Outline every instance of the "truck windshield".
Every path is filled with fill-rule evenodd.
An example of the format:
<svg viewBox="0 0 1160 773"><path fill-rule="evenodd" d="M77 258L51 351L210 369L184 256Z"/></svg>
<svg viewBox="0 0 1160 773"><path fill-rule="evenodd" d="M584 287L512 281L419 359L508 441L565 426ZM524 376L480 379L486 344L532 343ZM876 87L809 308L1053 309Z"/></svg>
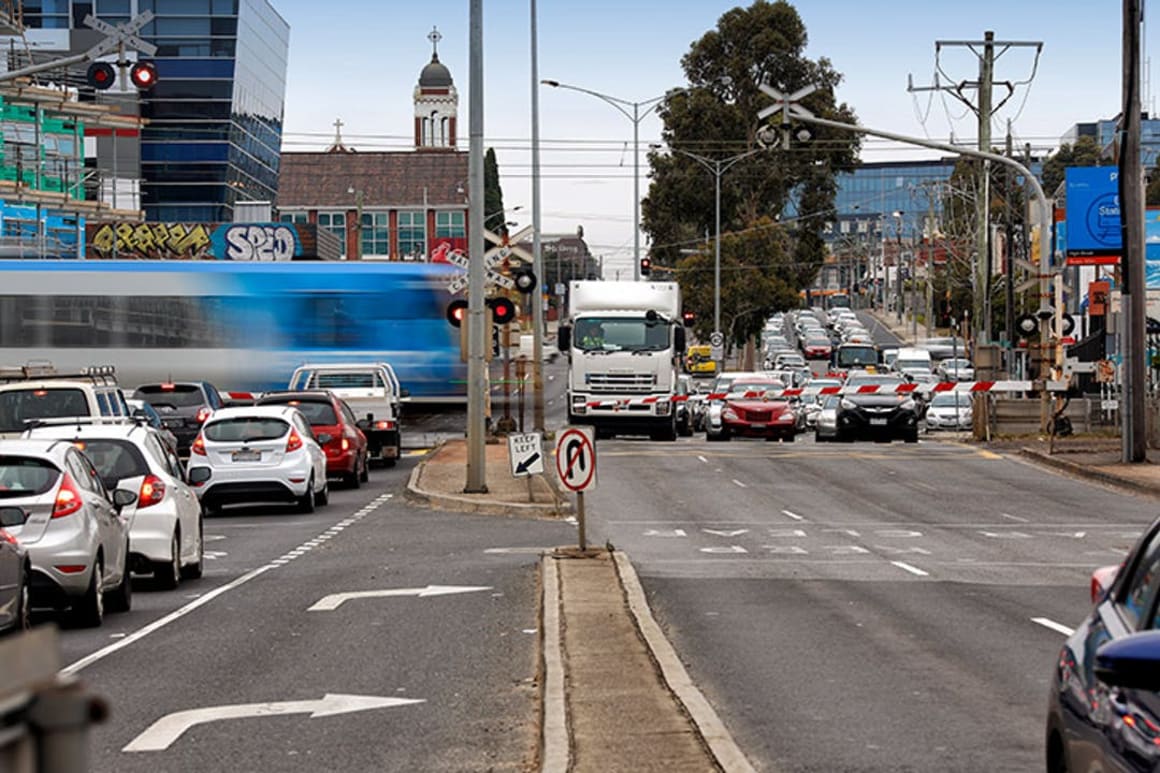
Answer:
<svg viewBox="0 0 1160 773"><path fill-rule="evenodd" d="M669 347L669 325L662 321L650 324L644 318L609 318L587 317L577 321L575 334L573 339L575 347L583 351L662 351Z"/></svg>
<svg viewBox="0 0 1160 773"><path fill-rule="evenodd" d="M876 347L868 345L866 346L843 346L838 349L837 358L837 367L846 368L871 365L875 365L879 362Z"/></svg>

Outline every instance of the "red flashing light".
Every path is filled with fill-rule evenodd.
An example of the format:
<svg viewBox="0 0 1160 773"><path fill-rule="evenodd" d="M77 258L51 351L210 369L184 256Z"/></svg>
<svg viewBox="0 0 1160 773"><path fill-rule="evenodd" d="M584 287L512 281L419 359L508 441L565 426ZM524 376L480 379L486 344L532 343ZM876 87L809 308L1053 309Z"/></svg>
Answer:
<svg viewBox="0 0 1160 773"><path fill-rule="evenodd" d="M111 64L107 62L94 62L89 67L86 74L86 80L89 86L96 90L107 90L115 84L117 77L116 72Z"/></svg>
<svg viewBox="0 0 1160 773"><path fill-rule="evenodd" d="M140 90L147 90L153 87L157 81L157 72L155 67L152 63L146 62L138 62L132 66L130 73L130 79L133 85Z"/></svg>
<svg viewBox="0 0 1160 773"><path fill-rule="evenodd" d="M466 319L468 307L468 302L462 299L458 299L450 302L447 308L446 316L452 327L460 328Z"/></svg>
<svg viewBox="0 0 1160 773"><path fill-rule="evenodd" d="M516 308L514 303L510 299L500 297L488 300L488 305L491 310L495 324L505 324L512 321L516 315Z"/></svg>

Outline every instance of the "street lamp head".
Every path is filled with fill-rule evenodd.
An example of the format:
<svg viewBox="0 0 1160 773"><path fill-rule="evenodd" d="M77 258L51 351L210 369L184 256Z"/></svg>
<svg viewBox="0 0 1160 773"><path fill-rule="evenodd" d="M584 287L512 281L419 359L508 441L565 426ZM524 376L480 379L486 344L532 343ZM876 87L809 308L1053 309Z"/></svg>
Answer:
<svg viewBox="0 0 1160 773"><path fill-rule="evenodd" d="M543 85L546 85L552 87L558 87L561 85L558 81L550 79L543 79L539 82Z"/></svg>

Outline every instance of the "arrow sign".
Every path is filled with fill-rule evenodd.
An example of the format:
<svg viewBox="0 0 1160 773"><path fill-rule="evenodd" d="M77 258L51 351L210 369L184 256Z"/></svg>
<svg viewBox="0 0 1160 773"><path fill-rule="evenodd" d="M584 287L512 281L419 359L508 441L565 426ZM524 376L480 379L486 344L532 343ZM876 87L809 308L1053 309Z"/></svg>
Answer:
<svg viewBox="0 0 1160 773"><path fill-rule="evenodd" d="M492 586L445 586L429 585L424 588L375 590L343 593L327 595L310 607L307 611L333 611L347 601L357 599L407 596L426 597L466 593L490 590Z"/></svg>
<svg viewBox="0 0 1160 773"><path fill-rule="evenodd" d="M508 448L513 477L527 477L533 474L543 474L544 470L542 446L542 435L538 433L529 433L525 434L512 434L508 436Z"/></svg>
<svg viewBox="0 0 1160 773"><path fill-rule="evenodd" d="M264 716L306 713L315 718L426 702L420 699L334 694L326 694L323 698L316 700L245 704L204 708L175 712L159 719L121 750L125 752L164 751L190 728L200 724L227 719L238 719Z"/></svg>
<svg viewBox="0 0 1160 773"><path fill-rule="evenodd" d="M542 470L542 460L541 455L537 452L530 457L519 462L516 467L516 471L517 475L528 473L531 467L536 465L536 462L540 462L540 466Z"/></svg>

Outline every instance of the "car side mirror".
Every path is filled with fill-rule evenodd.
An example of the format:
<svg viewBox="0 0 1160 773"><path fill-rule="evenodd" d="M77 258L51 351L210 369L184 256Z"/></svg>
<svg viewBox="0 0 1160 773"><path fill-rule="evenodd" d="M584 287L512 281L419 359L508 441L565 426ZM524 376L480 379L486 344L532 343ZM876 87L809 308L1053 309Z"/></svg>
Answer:
<svg viewBox="0 0 1160 773"><path fill-rule="evenodd" d="M567 354L571 347L571 338L572 330L570 325L563 325L558 328L557 337L557 347L561 353Z"/></svg>
<svg viewBox="0 0 1160 773"><path fill-rule="evenodd" d="M316 441L321 445L325 445L329 443L333 440L333 436L328 433L322 433L315 436Z"/></svg>
<svg viewBox="0 0 1160 773"><path fill-rule="evenodd" d="M1109 642L1098 649L1095 655L1094 673L1099 680L1108 686L1148 691L1160 690L1160 631L1150 630L1131 635Z"/></svg>
<svg viewBox="0 0 1160 773"><path fill-rule="evenodd" d="M199 466L191 468L188 473L188 482L193 485L198 486L203 484L212 478L212 468Z"/></svg>
<svg viewBox="0 0 1160 773"><path fill-rule="evenodd" d="M125 507L132 504L137 501L137 494L131 490L117 488L112 492L112 502L115 508L119 511Z"/></svg>
<svg viewBox="0 0 1160 773"><path fill-rule="evenodd" d="M27 515L21 508L12 506L0 507L0 527L13 527L23 525L27 519Z"/></svg>
<svg viewBox="0 0 1160 773"><path fill-rule="evenodd" d="M674 340L675 350L678 352L684 352L686 349L686 331L684 327L680 325L677 325L674 330Z"/></svg>

